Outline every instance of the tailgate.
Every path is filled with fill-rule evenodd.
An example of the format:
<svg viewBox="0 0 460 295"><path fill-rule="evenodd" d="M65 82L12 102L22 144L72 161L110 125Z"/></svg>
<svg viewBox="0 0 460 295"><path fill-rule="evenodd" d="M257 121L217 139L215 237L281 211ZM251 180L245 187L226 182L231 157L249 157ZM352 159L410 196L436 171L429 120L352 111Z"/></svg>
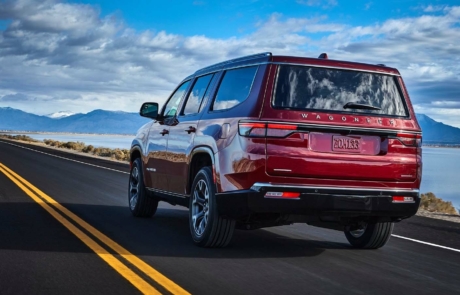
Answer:
<svg viewBox="0 0 460 295"><path fill-rule="evenodd" d="M406 146L398 139L396 134L362 134L362 132L339 132L335 130L327 132L323 131L319 132L315 131L294 132L285 138L267 138L266 153L266 171L268 175L279 176L352 180L387 181L416 181L418 164L417 165L416 148Z"/></svg>

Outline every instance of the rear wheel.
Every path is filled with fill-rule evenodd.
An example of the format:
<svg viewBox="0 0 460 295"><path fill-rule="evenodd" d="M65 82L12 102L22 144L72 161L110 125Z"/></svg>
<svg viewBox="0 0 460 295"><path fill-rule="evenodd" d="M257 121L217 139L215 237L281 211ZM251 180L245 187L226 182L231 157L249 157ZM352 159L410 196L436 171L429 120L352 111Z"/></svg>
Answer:
<svg viewBox="0 0 460 295"><path fill-rule="evenodd" d="M357 248L366 249L376 249L381 247L385 245L389 239L393 231L394 223L390 222L380 222L378 223L363 223L358 226L351 227L347 227L344 232L347 239L351 245Z"/></svg>
<svg viewBox="0 0 460 295"><path fill-rule="evenodd" d="M144 185L143 178L142 163L140 158L136 158L133 162L129 178L129 188L128 195L129 207L133 215L137 217L149 217L153 216L157 209L159 200L149 194Z"/></svg>
<svg viewBox="0 0 460 295"><path fill-rule="evenodd" d="M228 245L233 235L235 224L235 220L223 218L218 214L215 196L215 185L212 179L212 170L208 167L203 167L197 174L193 183L190 199L189 214L189 220L191 235L193 240L196 245L204 247L224 247Z"/></svg>

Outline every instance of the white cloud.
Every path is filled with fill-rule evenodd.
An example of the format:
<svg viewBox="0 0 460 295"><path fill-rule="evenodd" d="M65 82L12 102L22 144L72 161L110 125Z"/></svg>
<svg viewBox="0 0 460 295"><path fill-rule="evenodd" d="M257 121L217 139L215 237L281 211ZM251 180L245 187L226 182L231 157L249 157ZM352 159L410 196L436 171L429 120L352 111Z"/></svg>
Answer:
<svg viewBox="0 0 460 295"><path fill-rule="evenodd" d="M338 5L338 2L335 0L297 0L297 3L302 5L311 6L320 6L325 9L333 7Z"/></svg>
<svg viewBox="0 0 460 295"><path fill-rule="evenodd" d="M86 112L97 108L117 110L137 111L142 101L157 101L162 103L181 79L202 67L234 57L266 51L280 54L317 57L320 52L327 52L330 58L372 63L384 63L400 70L407 84L414 104L418 111L429 111L428 115L442 117L446 123L457 121L460 97L460 32L460 7L425 7L419 16L394 19L389 19L381 23L353 26L328 20L326 16L311 18L291 18L275 13L254 25L253 33L224 39L210 38L204 35L184 36L170 32L149 30L139 32L125 26L122 19L115 16L101 17L98 9L89 5L73 4L56 0L5 0L0 7L0 19L9 21L7 28L0 32L0 106L10 106L42 114L63 110ZM337 5L337 1L299 1L306 5Z"/></svg>
<svg viewBox="0 0 460 295"><path fill-rule="evenodd" d="M438 12L443 10L446 9L447 6L445 5L427 5L429 6L425 6L422 8L424 12Z"/></svg>

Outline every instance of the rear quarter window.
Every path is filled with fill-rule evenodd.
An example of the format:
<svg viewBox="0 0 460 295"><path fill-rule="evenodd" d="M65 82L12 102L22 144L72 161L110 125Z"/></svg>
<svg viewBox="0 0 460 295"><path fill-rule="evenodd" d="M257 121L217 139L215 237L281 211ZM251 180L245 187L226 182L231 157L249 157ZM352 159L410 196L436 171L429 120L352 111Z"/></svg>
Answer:
<svg viewBox="0 0 460 295"><path fill-rule="evenodd" d="M226 71L223 78L221 82L214 101L211 110L215 111L220 110L224 110L232 108L246 100L251 90L254 79L257 72L258 66L254 66L252 67L248 67L235 69Z"/></svg>
<svg viewBox="0 0 460 295"><path fill-rule="evenodd" d="M309 67L305 66L280 65L275 85L275 91L272 103L273 107L287 109L310 110L338 111L346 113L364 113L390 116L405 117L408 115L406 105L395 76L382 74L348 70ZM367 109L343 108L348 103L353 103L367 105L378 109Z"/></svg>

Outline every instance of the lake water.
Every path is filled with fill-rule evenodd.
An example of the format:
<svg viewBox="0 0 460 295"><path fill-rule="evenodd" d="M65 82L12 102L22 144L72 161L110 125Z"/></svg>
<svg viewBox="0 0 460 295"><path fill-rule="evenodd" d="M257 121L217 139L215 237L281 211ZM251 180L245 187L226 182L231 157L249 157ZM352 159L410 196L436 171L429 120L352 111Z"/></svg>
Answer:
<svg viewBox="0 0 460 295"><path fill-rule="evenodd" d="M420 191L423 193L432 192L437 196L447 201L451 201L460 212L460 148L435 148L423 147L423 171L422 182ZM26 134L36 140L51 139L61 141L81 141L88 145L92 145L96 147L101 147L129 149L134 136L100 135L65 134Z"/></svg>
<svg viewBox="0 0 460 295"><path fill-rule="evenodd" d="M423 193L432 192L438 197L446 201L451 201L456 209L460 212L460 148L435 148L423 147L423 167L422 182L420 191Z"/></svg>
<svg viewBox="0 0 460 295"><path fill-rule="evenodd" d="M124 135L102 135L80 134L25 134L34 139L39 140L50 139L65 142L74 141L78 141L83 142L87 145L92 145L95 147L101 147L126 149L130 149L131 144L133 139L134 139L134 135L130 136Z"/></svg>

